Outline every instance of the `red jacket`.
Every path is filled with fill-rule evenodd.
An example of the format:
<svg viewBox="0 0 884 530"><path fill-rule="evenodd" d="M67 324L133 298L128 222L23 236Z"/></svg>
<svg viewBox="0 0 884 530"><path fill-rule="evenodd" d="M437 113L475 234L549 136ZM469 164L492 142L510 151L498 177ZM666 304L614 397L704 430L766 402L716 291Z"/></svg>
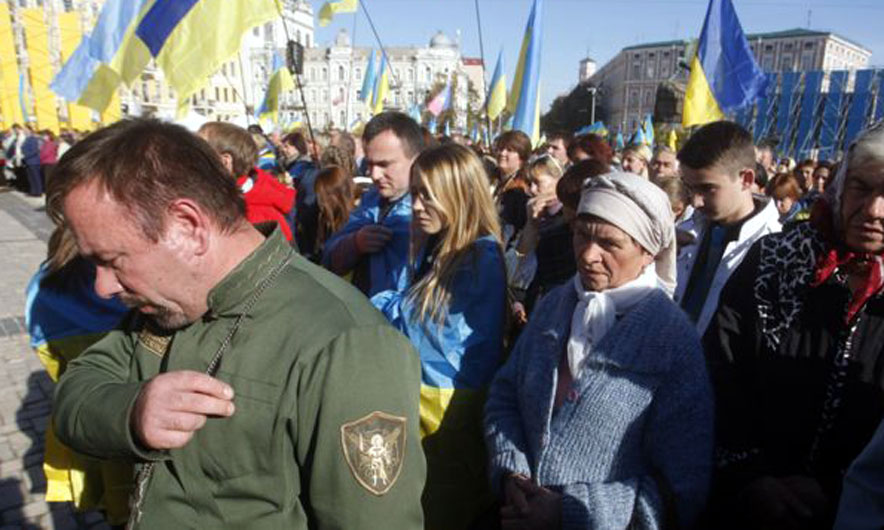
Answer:
<svg viewBox="0 0 884 530"><path fill-rule="evenodd" d="M237 179L237 184L243 192L246 205L246 216L249 222L254 223L273 221L277 223L288 241L292 241L292 234L286 217L291 211L295 203L296 191L280 183L270 174L258 168L254 168L256 175L253 179L248 176L242 176Z"/></svg>

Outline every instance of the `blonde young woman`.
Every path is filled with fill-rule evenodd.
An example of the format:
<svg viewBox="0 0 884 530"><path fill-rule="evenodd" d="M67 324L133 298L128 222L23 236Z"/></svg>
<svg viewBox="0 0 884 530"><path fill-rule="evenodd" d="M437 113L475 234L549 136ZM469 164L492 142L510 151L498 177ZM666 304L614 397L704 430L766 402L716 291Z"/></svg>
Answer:
<svg viewBox="0 0 884 530"><path fill-rule="evenodd" d="M412 165L411 188L413 207L411 279L404 291L382 291L371 300L388 318L394 326L410 338L420 355L422 364L421 399L421 431L428 468L428 478L423 500L427 529L455 530L470 527L493 503L485 472L485 450L482 442L481 423L484 392L502 360L502 342L506 301L506 282L497 215L482 164L469 149L453 143L425 150Z"/></svg>

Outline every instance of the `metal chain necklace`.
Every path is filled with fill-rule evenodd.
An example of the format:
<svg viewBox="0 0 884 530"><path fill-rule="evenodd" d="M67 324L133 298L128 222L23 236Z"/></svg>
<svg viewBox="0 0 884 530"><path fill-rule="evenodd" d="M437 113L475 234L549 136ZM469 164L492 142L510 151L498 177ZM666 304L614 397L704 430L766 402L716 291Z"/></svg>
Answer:
<svg viewBox="0 0 884 530"><path fill-rule="evenodd" d="M262 295L276 279L283 269L289 262L294 253L294 249L291 249L284 259L265 277L257 287L252 296L246 303L243 310L231 326L204 373L214 377L219 369L222 358L236 332ZM143 514L143 505L147 489L152 477L157 462L147 462L140 469L136 478L136 486L133 494L129 518L126 526L126 530L133 530L140 521Z"/></svg>

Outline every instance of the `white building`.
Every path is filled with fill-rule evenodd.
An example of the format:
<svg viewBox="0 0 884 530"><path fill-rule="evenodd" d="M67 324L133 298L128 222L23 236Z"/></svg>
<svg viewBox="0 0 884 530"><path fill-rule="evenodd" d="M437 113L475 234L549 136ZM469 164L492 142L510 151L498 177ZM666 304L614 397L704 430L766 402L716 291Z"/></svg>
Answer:
<svg viewBox="0 0 884 530"><path fill-rule="evenodd" d="M359 98L371 51L380 51L376 48L353 47L346 30L341 29L330 47L306 49L303 80L306 102L312 125L317 128L336 127L345 128L358 119L366 121L369 117L368 107ZM413 104L423 104L432 88L438 83L457 76L457 89L453 95L453 106L457 115L456 127L466 128L467 80L461 60L459 45L440 31L430 41L427 47L386 47L391 69L390 91L385 103L385 109L408 112ZM289 119L297 119L298 112L293 110ZM290 94L290 100L298 96Z"/></svg>
<svg viewBox="0 0 884 530"><path fill-rule="evenodd" d="M654 112L656 91L663 82L683 86L687 80L688 70L681 66L693 53L691 41L677 40L636 45L622 49L620 53L604 65L589 79L589 83L599 88L600 100L607 110L609 126L619 126L630 132L647 114ZM871 51L835 33L800 29L746 35L758 63L766 71L778 72L787 71L846 70L852 73L868 66ZM682 113L679 101L678 116ZM828 86L824 80L823 91Z"/></svg>

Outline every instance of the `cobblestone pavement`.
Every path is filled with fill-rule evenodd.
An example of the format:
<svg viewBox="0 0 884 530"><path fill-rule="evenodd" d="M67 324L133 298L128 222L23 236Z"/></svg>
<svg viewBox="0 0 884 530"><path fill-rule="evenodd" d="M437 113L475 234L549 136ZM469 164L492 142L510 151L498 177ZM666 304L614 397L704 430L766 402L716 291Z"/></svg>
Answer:
<svg viewBox="0 0 884 530"><path fill-rule="evenodd" d="M99 513L75 514L69 503L45 503L46 484L42 469L43 451L43 437L49 417L53 384L30 347L24 325L25 288L31 276L45 256L46 246L52 227L44 212L42 201L14 192L0 193L0 314L0 529L109 529Z"/></svg>

